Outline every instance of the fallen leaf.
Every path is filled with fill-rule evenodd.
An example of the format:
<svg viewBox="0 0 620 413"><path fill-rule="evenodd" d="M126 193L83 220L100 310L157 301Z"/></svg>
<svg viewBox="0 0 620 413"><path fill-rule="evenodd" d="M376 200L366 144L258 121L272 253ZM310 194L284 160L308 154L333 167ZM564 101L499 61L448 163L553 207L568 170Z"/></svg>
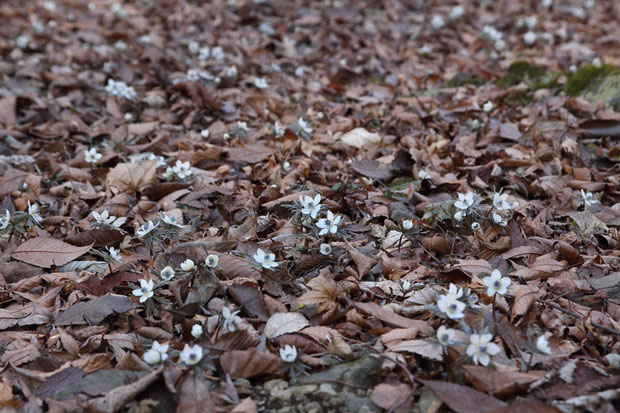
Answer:
<svg viewBox="0 0 620 413"><path fill-rule="evenodd" d="M268 319L264 329L264 333L267 338L272 339L288 333L293 333L301 330L309 325L308 321L302 314L295 312L288 312L286 313L278 313L274 314Z"/></svg>
<svg viewBox="0 0 620 413"><path fill-rule="evenodd" d="M249 378L264 374L274 374L278 372L280 368L281 362L280 358L271 353L264 352L254 349L239 351L240 350L229 351L225 353L220 357L220 361L223 371L229 374L234 378Z"/></svg>
<svg viewBox="0 0 620 413"><path fill-rule="evenodd" d="M99 323L106 317L114 313L123 313L135 308L140 307L140 305L125 296L113 295L109 295L98 298L85 302L81 302L73 305L66 310L59 312L54 321L54 325L67 325L95 324Z"/></svg>
<svg viewBox="0 0 620 413"><path fill-rule="evenodd" d="M423 380L419 379L419 381L429 388L453 410L458 413L485 413L497 409L506 407L507 403L486 394L462 385L447 382L432 380Z"/></svg>
<svg viewBox="0 0 620 413"><path fill-rule="evenodd" d="M15 259L40 267L49 268L52 266L60 266L69 262L88 252L91 248L92 244L84 246L75 246L54 238L46 238L41 237L30 239L19 245L10 256Z"/></svg>
<svg viewBox="0 0 620 413"><path fill-rule="evenodd" d="M363 128L356 128L344 134L339 139L346 144L358 148L374 148L380 143L381 139L380 135L377 133L372 133L367 130Z"/></svg>
<svg viewBox="0 0 620 413"><path fill-rule="evenodd" d="M114 194L121 192L127 192L144 191L155 182L158 160L151 160L141 164L135 163L120 163L108 172L106 179L106 187Z"/></svg>

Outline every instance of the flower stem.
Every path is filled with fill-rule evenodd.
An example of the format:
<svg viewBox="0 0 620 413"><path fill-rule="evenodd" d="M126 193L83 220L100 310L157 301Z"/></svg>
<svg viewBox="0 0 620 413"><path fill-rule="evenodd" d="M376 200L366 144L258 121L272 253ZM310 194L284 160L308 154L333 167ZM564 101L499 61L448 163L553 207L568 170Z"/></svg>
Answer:
<svg viewBox="0 0 620 413"><path fill-rule="evenodd" d="M492 312L493 320L495 325L497 324L496 313L495 308L496 310L496 298L497 294L496 292L493 296L492 307Z"/></svg>

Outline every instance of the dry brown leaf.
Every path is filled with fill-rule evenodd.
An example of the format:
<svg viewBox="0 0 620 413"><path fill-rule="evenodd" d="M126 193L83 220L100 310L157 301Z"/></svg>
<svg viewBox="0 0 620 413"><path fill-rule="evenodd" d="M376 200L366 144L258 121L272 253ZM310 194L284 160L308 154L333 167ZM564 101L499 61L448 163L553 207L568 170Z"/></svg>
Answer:
<svg viewBox="0 0 620 413"><path fill-rule="evenodd" d="M113 295L109 295L84 302L76 303L66 310L59 312L54 321L54 325L67 325L96 324L100 322L109 315L115 313L123 313L140 306L140 305L125 296Z"/></svg>
<svg viewBox="0 0 620 413"><path fill-rule="evenodd" d="M264 329L264 333L267 338L272 339L288 333L293 333L301 330L308 326L309 324L308 320L300 313L294 312L289 312L285 313L278 313L274 314L268 319Z"/></svg>
<svg viewBox="0 0 620 413"><path fill-rule="evenodd" d="M364 277L368 272L371 269L377 264L377 260L365 254L361 253L348 243L347 242L347 247L349 254L353 260L356 266L358 274L358 278Z"/></svg>
<svg viewBox="0 0 620 413"><path fill-rule="evenodd" d="M160 367L133 383L117 387L106 394L107 395L88 401L88 411L100 413L112 413L117 411L127 405L127 403L133 400L142 392L158 380L163 368Z"/></svg>
<svg viewBox="0 0 620 413"><path fill-rule="evenodd" d="M465 386L453 383L433 380L423 380L419 379L419 381L429 388L439 397L453 410L458 413L484 413L492 410L507 407L506 403L493 397Z"/></svg>
<svg viewBox="0 0 620 413"><path fill-rule="evenodd" d="M539 298L540 294L540 289L533 285L520 285L515 294L515 298L514 303L511 310L511 320L515 321L514 320L517 316L521 316L526 314L532 304Z"/></svg>
<svg viewBox="0 0 620 413"><path fill-rule="evenodd" d="M52 266L61 266L71 261L88 252L91 248L92 244L84 246L74 246L57 239L51 238L33 238L23 243L11 254L12 258L40 267L49 268Z"/></svg>
<svg viewBox="0 0 620 413"><path fill-rule="evenodd" d="M396 412L400 412L403 413L411 411L413 399L411 392L411 388L407 385L402 383L397 385L387 384L383 383L374 387L370 396L372 401L378 406L384 409Z"/></svg>
<svg viewBox="0 0 620 413"><path fill-rule="evenodd" d="M106 178L106 188L114 194L126 192L144 191L155 182L155 176L158 164L158 160L151 160L141 164L135 163L123 163L119 164L109 171Z"/></svg>
<svg viewBox="0 0 620 413"><path fill-rule="evenodd" d="M392 311L388 310L373 302L369 302L365 303L355 303L354 306L361 311L374 317L384 322L389 325L404 328L416 328L426 333L432 333L432 329L425 321L410 319L399 315Z"/></svg>
<svg viewBox="0 0 620 413"><path fill-rule="evenodd" d="M463 367L467 378L474 384L475 388L483 392L492 394L498 397L507 397L527 390L530 384L544 377L546 373L542 371L531 371L527 373L520 372L502 371L493 370L482 366L468 365Z"/></svg>
<svg viewBox="0 0 620 413"><path fill-rule="evenodd" d="M305 292L298 300L299 303L305 305L317 305L317 311L321 312L329 310L333 308L337 305L337 300L344 296L344 292L340 286L336 282L321 275L310 280L307 284L309 291Z"/></svg>
<svg viewBox="0 0 620 413"><path fill-rule="evenodd" d="M281 362L280 358L271 353L263 352L255 348L254 349L238 351L240 350L229 351L225 353L220 357L220 361L223 371L229 374L234 378L248 378L264 374L274 374L278 372L280 368Z"/></svg>

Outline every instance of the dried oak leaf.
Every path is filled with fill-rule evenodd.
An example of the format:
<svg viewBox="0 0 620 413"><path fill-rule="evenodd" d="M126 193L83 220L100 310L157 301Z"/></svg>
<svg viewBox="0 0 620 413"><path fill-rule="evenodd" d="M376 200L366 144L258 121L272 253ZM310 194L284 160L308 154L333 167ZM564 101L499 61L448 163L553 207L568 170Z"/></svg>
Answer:
<svg viewBox="0 0 620 413"><path fill-rule="evenodd" d="M305 305L317 305L317 311L321 312L332 309L332 308L337 305L337 299L344 297L344 291L336 282L321 275L310 280L307 284L309 291L305 292L298 300L299 303Z"/></svg>
<svg viewBox="0 0 620 413"><path fill-rule="evenodd" d="M158 201L164 197L176 191L187 188L191 185L190 183L180 182L176 182L158 182L152 185L145 189L144 193L150 200L154 201Z"/></svg>
<svg viewBox="0 0 620 413"><path fill-rule="evenodd" d="M263 352L253 347L253 349L240 351L238 350L226 352L220 358L222 370L234 378L248 378L264 374L276 374L279 370L281 362L280 358L271 353Z"/></svg>
<svg viewBox="0 0 620 413"><path fill-rule="evenodd" d="M403 413L412 411L411 410L413 400L411 394L411 388L407 385L402 383L395 385L385 383L381 383L374 387L371 394L371 400L378 406L384 409L396 412L401 412Z"/></svg>
<svg viewBox="0 0 620 413"><path fill-rule="evenodd" d="M351 163L351 167L353 170L361 175L374 179L383 180L389 180L395 176L394 172L389 164L385 164L380 162L376 160L370 160L362 160Z"/></svg>
<svg viewBox="0 0 620 413"><path fill-rule="evenodd" d="M28 240L17 247L11 255L12 258L40 267L49 268L53 265L60 266L69 262L88 252L91 248L92 244L84 246L74 246L63 241L52 238L46 238L40 237Z"/></svg>
<svg viewBox="0 0 620 413"><path fill-rule="evenodd" d="M462 385L447 382L432 380L423 380L419 379L419 381L429 388L449 407L457 413L481 413L488 412L492 410L507 407L506 403L494 397Z"/></svg>
<svg viewBox="0 0 620 413"><path fill-rule="evenodd" d="M95 324L102 322L104 318L113 313L123 313L135 308L139 307L139 305L127 297L118 295L108 295L103 297L98 298L85 302L76 303L66 310L59 313L55 318L54 325L58 325Z"/></svg>
<svg viewBox="0 0 620 413"><path fill-rule="evenodd" d="M252 315L257 317L263 321L266 321L269 317L269 313L265 304L263 296L256 286L249 284L239 284L229 287L228 291L232 298L240 305L242 305L245 310Z"/></svg>
<svg viewBox="0 0 620 413"><path fill-rule="evenodd" d="M482 366L467 365L463 367L466 377L471 381L475 388L483 392L492 394L499 397L506 397L528 389L529 385L545 376L546 372L535 372L531 371L527 373L522 372L502 371L493 370Z"/></svg>
<svg viewBox="0 0 620 413"><path fill-rule="evenodd" d="M275 313L270 317L265 326L264 333L267 338L272 339L288 333L293 333L301 330L309 325L308 321L301 313L293 312L286 313Z"/></svg>
<svg viewBox="0 0 620 413"><path fill-rule="evenodd" d="M115 412L121 409L159 379L163 367L160 368L144 376L132 383L122 386L117 387L106 393L104 396L90 400L88 406L88 412Z"/></svg>
<svg viewBox="0 0 620 413"><path fill-rule="evenodd" d="M533 285L520 285L515 294L515 300L513 306L511 310L511 320L514 320L518 316L525 315L530 307L538 298L541 293L539 288Z"/></svg>
<svg viewBox="0 0 620 413"><path fill-rule="evenodd" d="M365 303L355 303L354 306L361 311L372 316L389 325L404 328L416 328L428 334L432 334L433 330L425 321L406 318L375 303L369 302Z"/></svg>
<svg viewBox="0 0 620 413"><path fill-rule="evenodd" d="M86 231L71 235L63 239L63 241L75 246L93 245L95 247L102 247L121 242L124 237L120 231L108 228L100 228Z"/></svg>
<svg viewBox="0 0 620 413"><path fill-rule="evenodd" d="M106 179L106 188L115 194L122 192L135 191L143 191L155 182L156 176L155 176L158 164L158 160L152 160L141 164L125 163L118 164L108 172Z"/></svg>
<svg viewBox="0 0 620 413"><path fill-rule="evenodd" d="M249 163L255 163L260 162L266 159L273 154L273 150L265 145L261 143L253 144L242 147L228 148L228 160L233 161L241 161Z"/></svg>

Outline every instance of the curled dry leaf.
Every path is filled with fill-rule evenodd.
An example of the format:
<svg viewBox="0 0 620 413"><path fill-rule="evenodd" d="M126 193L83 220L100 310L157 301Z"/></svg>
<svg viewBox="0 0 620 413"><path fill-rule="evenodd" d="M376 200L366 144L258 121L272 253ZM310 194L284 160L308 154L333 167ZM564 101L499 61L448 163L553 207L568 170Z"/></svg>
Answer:
<svg viewBox="0 0 620 413"><path fill-rule="evenodd" d="M340 286L336 282L321 275L310 280L307 284L309 291L305 292L298 300L300 304L309 305L317 305L317 311L321 312L333 309L337 304L338 299L344 296L344 292Z"/></svg>

